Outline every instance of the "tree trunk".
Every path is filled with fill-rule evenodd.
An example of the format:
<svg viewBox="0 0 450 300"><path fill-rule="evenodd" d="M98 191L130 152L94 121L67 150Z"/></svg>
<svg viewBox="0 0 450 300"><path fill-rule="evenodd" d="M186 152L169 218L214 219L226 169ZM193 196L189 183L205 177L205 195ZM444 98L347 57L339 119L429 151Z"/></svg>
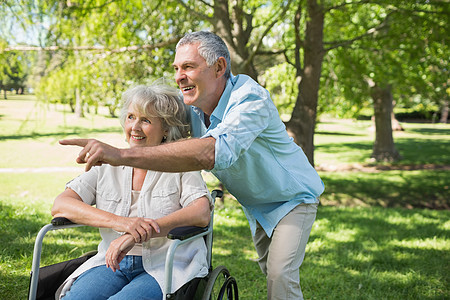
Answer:
<svg viewBox="0 0 450 300"><path fill-rule="evenodd" d="M404 131L404 129L400 123L396 118L394 112L393 114L393 110L391 114L392 126L392 130L395 131Z"/></svg>
<svg viewBox="0 0 450 300"><path fill-rule="evenodd" d="M75 108L75 115L80 118L84 117L83 106L83 102L81 98L81 94L80 89L81 88L77 87L75 89L75 101L76 99Z"/></svg>
<svg viewBox="0 0 450 300"><path fill-rule="evenodd" d="M400 123L396 118L394 113L393 110L396 104L396 102L394 99L392 102L391 121L392 119L392 130L395 131L404 131L404 129Z"/></svg>
<svg viewBox="0 0 450 300"><path fill-rule="evenodd" d="M395 99L392 104L391 121L392 119L392 131L404 131L404 129L398 120L397 120L393 111L394 106L395 108L396 103ZM375 116L372 116L371 121L372 119L372 124L370 128L368 129L372 132L374 132L376 131L375 122Z"/></svg>
<svg viewBox="0 0 450 300"><path fill-rule="evenodd" d="M309 162L314 166L314 132L316 123L316 119L320 78L323 58L325 53L323 50L323 37L324 13L321 6L318 5L316 0L308 0L308 20L306 24L303 62L304 60L304 68L301 68L299 51L296 60L298 94L295 106L292 113L290 121L286 124L288 131L298 145L300 145L308 158ZM298 52L300 49L300 40L298 37L296 47ZM301 6L296 14L299 19L301 11ZM300 36L300 31L295 34Z"/></svg>
<svg viewBox="0 0 450 300"><path fill-rule="evenodd" d="M442 123L446 124L448 119L448 115L449 109L448 100L444 100L442 107L441 114L440 123Z"/></svg>
<svg viewBox="0 0 450 300"><path fill-rule="evenodd" d="M70 99L69 102L69 106L72 113L75 113L75 105L74 107L73 99Z"/></svg>
<svg viewBox="0 0 450 300"><path fill-rule="evenodd" d="M252 15L246 14L238 4L233 6L233 10L230 14L228 0L216 0L214 3L214 17L211 21L213 25L216 34L223 38L229 49L231 58L232 74L244 74L248 75L257 81L257 72L252 61L250 59L250 53L248 45L253 28L252 25ZM244 19L246 20L245 25L243 23Z"/></svg>
<svg viewBox="0 0 450 300"><path fill-rule="evenodd" d="M392 122L391 118L393 109L392 95L390 86L381 87L375 84L371 89L371 95L374 105L375 127L375 140L371 157L378 161L390 162L400 160L401 156L395 148L392 131Z"/></svg>

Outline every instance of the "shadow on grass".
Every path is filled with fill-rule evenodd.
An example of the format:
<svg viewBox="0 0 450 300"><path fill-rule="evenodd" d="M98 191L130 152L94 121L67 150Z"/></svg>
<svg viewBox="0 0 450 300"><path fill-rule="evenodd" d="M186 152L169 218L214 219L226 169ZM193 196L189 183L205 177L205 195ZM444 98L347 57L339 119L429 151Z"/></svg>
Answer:
<svg viewBox="0 0 450 300"><path fill-rule="evenodd" d="M349 172L341 173L336 172L330 173L325 172L320 174L325 186L325 191L321 198L321 202L326 205L349 206L371 206L392 207L415 208L446 209L450 209L450 179L447 171L442 171L431 170L427 171L391 171L379 173L353 173Z"/></svg>
<svg viewBox="0 0 450 300"><path fill-rule="evenodd" d="M436 139L429 139L423 138L419 139L411 138L397 138L395 141L395 147L403 157L403 159L391 164L395 165L410 164L433 164L446 165L450 164L450 140ZM349 161L363 163L369 159L373 148L373 142L337 143L331 143L318 145L315 147L315 151L323 153L337 154L345 160ZM348 160L344 158L348 156Z"/></svg>
<svg viewBox="0 0 450 300"><path fill-rule="evenodd" d="M122 133L121 129L117 127L111 127L95 129L89 129L81 127L70 127L67 131L63 130L58 132L40 133L35 132L27 134L2 135L0 135L0 140L16 140L27 139L32 138L33 139L49 137L54 137L58 139L62 139L68 136L72 136L72 135L81 137L88 136L92 134L105 133Z"/></svg>
<svg viewBox="0 0 450 300"><path fill-rule="evenodd" d="M8 244L8 247L3 249L2 253L2 260L5 256L14 259L19 259L25 256L30 256L33 252L34 244L37 234L42 227L50 222L52 216L40 214L17 215L13 207L0 202L0 207L2 223L1 226L2 234L0 237L0 243L4 244ZM57 253L72 252L77 241L95 239L99 236L97 229L90 227L81 227L79 228L54 231L47 233L44 243L44 247L48 249L48 253ZM83 254L83 249L77 249L73 255ZM73 243L64 244L62 239L73 241ZM48 223L42 223L43 219L48 219ZM91 247L92 243L88 243L87 247ZM53 260L50 257L50 262Z"/></svg>
<svg viewBox="0 0 450 300"><path fill-rule="evenodd" d="M381 208L358 209L321 207L318 212L317 220L309 241L309 250L301 270L302 280L311 289L306 295L314 295L313 299L341 299L342 294L347 299L443 299L448 296L449 268L445 262L450 260L450 254L444 246L449 237L447 231L442 224L449 220L449 213L425 210L385 210ZM326 287L325 291L319 287Z"/></svg>
<svg viewBox="0 0 450 300"><path fill-rule="evenodd" d="M14 260L29 254L33 252L32 251L34 241L26 236L27 233L33 235L38 232L43 225L39 220L42 220L42 215L33 215L17 214L14 207L0 202L0 219L2 220L0 227L2 233L0 236L0 243L3 245L8 244L8 247L3 249L2 253L2 260L6 256Z"/></svg>
<svg viewBox="0 0 450 300"><path fill-rule="evenodd" d="M427 135L450 135L450 129L438 128L408 128L407 132L412 132Z"/></svg>
<svg viewBox="0 0 450 300"><path fill-rule="evenodd" d="M450 268L444 263L450 259L450 253L446 244L449 237L448 231L443 224L449 220L450 212L445 211L372 208L339 208L321 206L308 243L305 260L300 270L302 289L306 299L444 299L448 292L447 284L449 280ZM225 265L237 280L241 299L265 299L266 281L256 261L250 258L248 253L252 251L256 255L248 225L243 214L230 214L229 223L216 224L214 232L213 266ZM239 226L235 224L235 220L240 220ZM219 210L221 216L225 214Z"/></svg>
<svg viewBox="0 0 450 300"><path fill-rule="evenodd" d="M30 277L25 275L12 275L8 272L4 272L4 271L0 269L0 299L28 299L28 285L26 289L22 287L30 281ZM14 298L11 298L11 295L14 295Z"/></svg>
<svg viewBox="0 0 450 300"><path fill-rule="evenodd" d="M373 147L372 142L361 142L349 143L345 143L335 142L337 143L320 144L322 145L315 146L315 151L326 152L334 152L336 151L345 153L349 150L371 150Z"/></svg>
<svg viewBox="0 0 450 300"><path fill-rule="evenodd" d="M359 134L347 132L340 132L322 131L316 131L315 134L320 135L324 135L341 136L364 136L367 134Z"/></svg>
<svg viewBox="0 0 450 300"><path fill-rule="evenodd" d="M216 214L226 219L222 222L215 222L214 228L213 259L213 268L223 264L228 268L232 276L236 278L239 290L239 295L241 299L264 299L266 296L266 282L265 277L261 271L259 265L253 257L256 253L248 223L244 214L240 207L236 204L237 208L225 210L216 209ZM237 219L240 224L234 224ZM231 222L227 223L228 219Z"/></svg>
<svg viewBox="0 0 450 300"><path fill-rule="evenodd" d="M7 245L0 250L0 262L3 266L7 265L6 272L1 271L0 275L2 284L0 290L0 299L12 299L10 295L15 295L16 299L26 299L28 291L29 279L28 272L31 268L33 250L36 237L39 230L45 225L45 220L51 221L51 216L33 212L28 213L24 212L17 212L13 206L0 202L0 228L2 232L0 236L0 245ZM66 230L59 232L49 232L44 239L41 266L48 265L80 256L83 253L96 248L95 236L98 236L97 229L86 227Z"/></svg>
<svg viewBox="0 0 450 300"><path fill-rule="evenodd" d="M396 164L441 164L446 165L450 164L450 140L440 139L441 140L433 139L428 139L424 138L420 139L403 138L395 139L395 144L397 149L404 158Z"/></svg>

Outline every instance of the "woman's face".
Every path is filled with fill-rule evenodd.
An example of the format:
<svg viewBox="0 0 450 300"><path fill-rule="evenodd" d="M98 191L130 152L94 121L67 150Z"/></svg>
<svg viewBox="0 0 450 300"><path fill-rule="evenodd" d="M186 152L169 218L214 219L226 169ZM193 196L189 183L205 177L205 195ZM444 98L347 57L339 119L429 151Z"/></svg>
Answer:
<svg viewBox="0 0 450 300"><path fill-rule="evenodd" d="M163 125L161 120L156 117L150 117L139 112L132 103L128 109L128 110L125 122L124 129L126 137L126 141L129 143L130 147L134 147L155 146L160 144L164 136L167 135L167 131L163 129Z"/></svg>

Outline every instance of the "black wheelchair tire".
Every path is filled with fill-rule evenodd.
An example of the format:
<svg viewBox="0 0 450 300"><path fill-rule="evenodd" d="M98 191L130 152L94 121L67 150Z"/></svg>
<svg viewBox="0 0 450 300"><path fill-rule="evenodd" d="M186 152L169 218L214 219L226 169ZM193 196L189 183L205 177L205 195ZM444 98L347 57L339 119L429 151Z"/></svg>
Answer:
<svg viewBox="0 0 450 300"><path fill-rule="evenodd" d="M201 300L222 300L225 295L227 300L238 300L238 289L236 281L230 274L229 270L224 266L218 266L209 274L205 289ZM212 294L218 291L217 298ZM216 282L222 281L223 279L223 283L218 283L216 286ZM221 285L220 288L218 285Z"/></svg>

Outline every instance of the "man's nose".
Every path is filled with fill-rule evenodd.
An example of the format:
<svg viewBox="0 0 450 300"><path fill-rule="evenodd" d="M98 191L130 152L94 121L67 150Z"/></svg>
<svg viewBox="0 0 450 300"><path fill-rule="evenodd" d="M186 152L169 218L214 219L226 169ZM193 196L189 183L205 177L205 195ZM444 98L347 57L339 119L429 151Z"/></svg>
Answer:
<svg viewBox="0 0 450 300"><path fill-rule="evenodd" d="M178 83L186 77L185 73L184 72L184 71L179 69L179 71L178 69L175 73L175 81Z"/></svg>

